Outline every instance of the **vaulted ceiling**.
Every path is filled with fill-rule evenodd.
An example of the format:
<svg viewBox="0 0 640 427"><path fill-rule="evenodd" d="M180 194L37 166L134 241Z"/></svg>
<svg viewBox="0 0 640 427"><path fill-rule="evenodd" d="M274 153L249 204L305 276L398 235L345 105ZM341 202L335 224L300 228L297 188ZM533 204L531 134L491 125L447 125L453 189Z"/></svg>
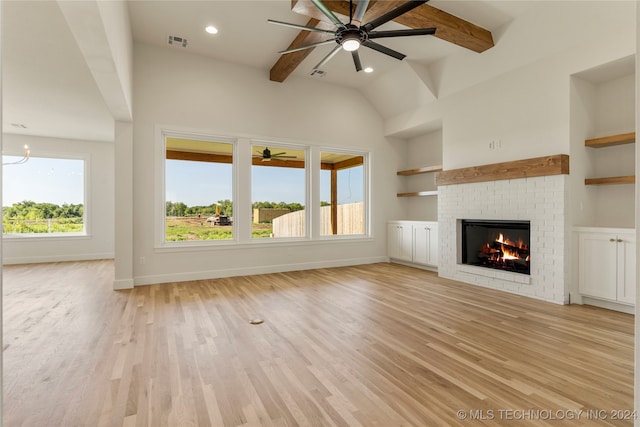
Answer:
<svg viewBox="0 0 640 427"><path fill-rule="evenodd" d="M380 31L433 26L437 28L436 35L384 39L381 44L407 55L403 62L370 49L360 49L363 66L373 67L373 73L356 72L351 55L341 51L324 66L325 76L311 75L313 68L333 47L325 45L305 51L305 55L278 54L289 46L309 42L312 35L297 29L269 24L268 19L313 26L331 25L309 0L221 0L201 1L179 0L127 1L132 34L135 42L170 49L183 49L167 44L169 34L189 40L185 52L263 70L265 78L288 84L291 79L311 79L360 91L385 120L413 111L462 85L470 85L589 40L596 41L623 26L635 25L635 16L629 13L629 1L433 0L381 26ZM1 2L3 21L3 132L109 141L113 133L112 109L94 80L84 55L69 28L59 5L72 0L46 1L21 0ZM364 22L400 4L403 0L372 0ZM325 1L326 6L343 19L349 14L349 1ZM206 34L204 26L214 24L220 31L215 35Z"/></svg>

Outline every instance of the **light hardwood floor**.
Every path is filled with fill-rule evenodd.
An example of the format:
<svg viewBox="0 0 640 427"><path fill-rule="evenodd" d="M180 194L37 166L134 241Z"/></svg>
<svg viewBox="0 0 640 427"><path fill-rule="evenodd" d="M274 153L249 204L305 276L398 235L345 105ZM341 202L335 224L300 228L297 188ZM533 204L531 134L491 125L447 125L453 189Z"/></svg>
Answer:
<svg viewBox="0 0 640 427"><path fill-rule="evenodd" d="M4 266L4 426L381 426L515 425L519 426L602 425L633 425L610 419L633 408L633 316L586 306L561 306L437 278L436 274L395 264L381 264L147 286L128 291L112 292L113 264L109 261ZM265 319L261 325L248 324L254 316Z"/></svg>

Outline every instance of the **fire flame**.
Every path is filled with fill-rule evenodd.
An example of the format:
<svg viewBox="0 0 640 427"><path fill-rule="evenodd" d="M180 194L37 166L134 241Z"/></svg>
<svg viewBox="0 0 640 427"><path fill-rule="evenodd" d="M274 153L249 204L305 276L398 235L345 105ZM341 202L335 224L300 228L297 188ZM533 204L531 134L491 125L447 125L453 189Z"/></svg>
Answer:
<svg viewBox="0 0 640 427"><path fill-rule="evenodd" d="M515 242L509 239L504 237L503 233L499 233L499 235L497 239L496 238L496 242L509 245L510 246L515 247L519 249L528 250L528 245L525 244L522 239L517 239L519 240Z"/></svg>

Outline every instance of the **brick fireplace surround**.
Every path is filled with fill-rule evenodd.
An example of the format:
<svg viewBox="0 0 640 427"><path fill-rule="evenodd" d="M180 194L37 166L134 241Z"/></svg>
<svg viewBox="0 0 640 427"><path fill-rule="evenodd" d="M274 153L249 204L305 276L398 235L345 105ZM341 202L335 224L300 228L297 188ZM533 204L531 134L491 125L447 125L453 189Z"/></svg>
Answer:
<svg viewBox="0 0 640 427"><path fill-rule="evenodd" d="M487 181L450 184L443 184L444 179L438 179L438 197L439 259L438 272L441 277L561 304L569 303L568 274L570 264L569 245L571 234L566 222L568 171L568 157L566 168L548 175L508 179L502 179L494 174L487 175ZM511 220L530 221L531 267L530 275L495 270L459 264L460 231L457 221L461 219L500 220ZM473 180L480 180L475 167Z"/></svg>

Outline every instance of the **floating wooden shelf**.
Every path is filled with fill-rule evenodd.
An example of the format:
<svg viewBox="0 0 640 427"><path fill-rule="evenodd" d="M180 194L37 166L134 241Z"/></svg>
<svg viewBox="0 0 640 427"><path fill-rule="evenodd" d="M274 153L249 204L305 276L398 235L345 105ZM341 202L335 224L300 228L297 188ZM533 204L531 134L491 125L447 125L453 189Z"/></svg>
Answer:
<svg viewBox="0 0 640 427"><path fill-rule="evenodd" d="M402 170L397 172L397 175L408 176L421 174L433 172L437 172L442 171L442 165L436 165L432 166L428 166L414 169Z"/></svg>
<svg viewBox="0 0 640 427"><path fill-rule="evenodd" d="M428 196L437 196L438 192L437 190L433 191L421 191L417 192L399 193L398 192L397 197L407 197Z"/></svg>
<svg viewBox="0 0 640 427"><path fill-rule="evenodd" d="M619 177L615 177L593 178L589 178L585 179L585 185L601 185L624 184L635 184L635 176L621 176Z"/></svg>
<svg viewBox="0 0 640 427"><path fill-rule="evenodd" d="M569 156L564 154L506 162L444 171L436 174L436 186L446 185L514 179L565 174L569 174Z"/></svg>
<svg viewBox="0 0 640 427"><path fill-rule="evenodd" d="M631 132L629 133L619 134L598 138L585 140L585 146L595 148L599 148L620 145L626 144L635 143L635 132Z"/></svg>

